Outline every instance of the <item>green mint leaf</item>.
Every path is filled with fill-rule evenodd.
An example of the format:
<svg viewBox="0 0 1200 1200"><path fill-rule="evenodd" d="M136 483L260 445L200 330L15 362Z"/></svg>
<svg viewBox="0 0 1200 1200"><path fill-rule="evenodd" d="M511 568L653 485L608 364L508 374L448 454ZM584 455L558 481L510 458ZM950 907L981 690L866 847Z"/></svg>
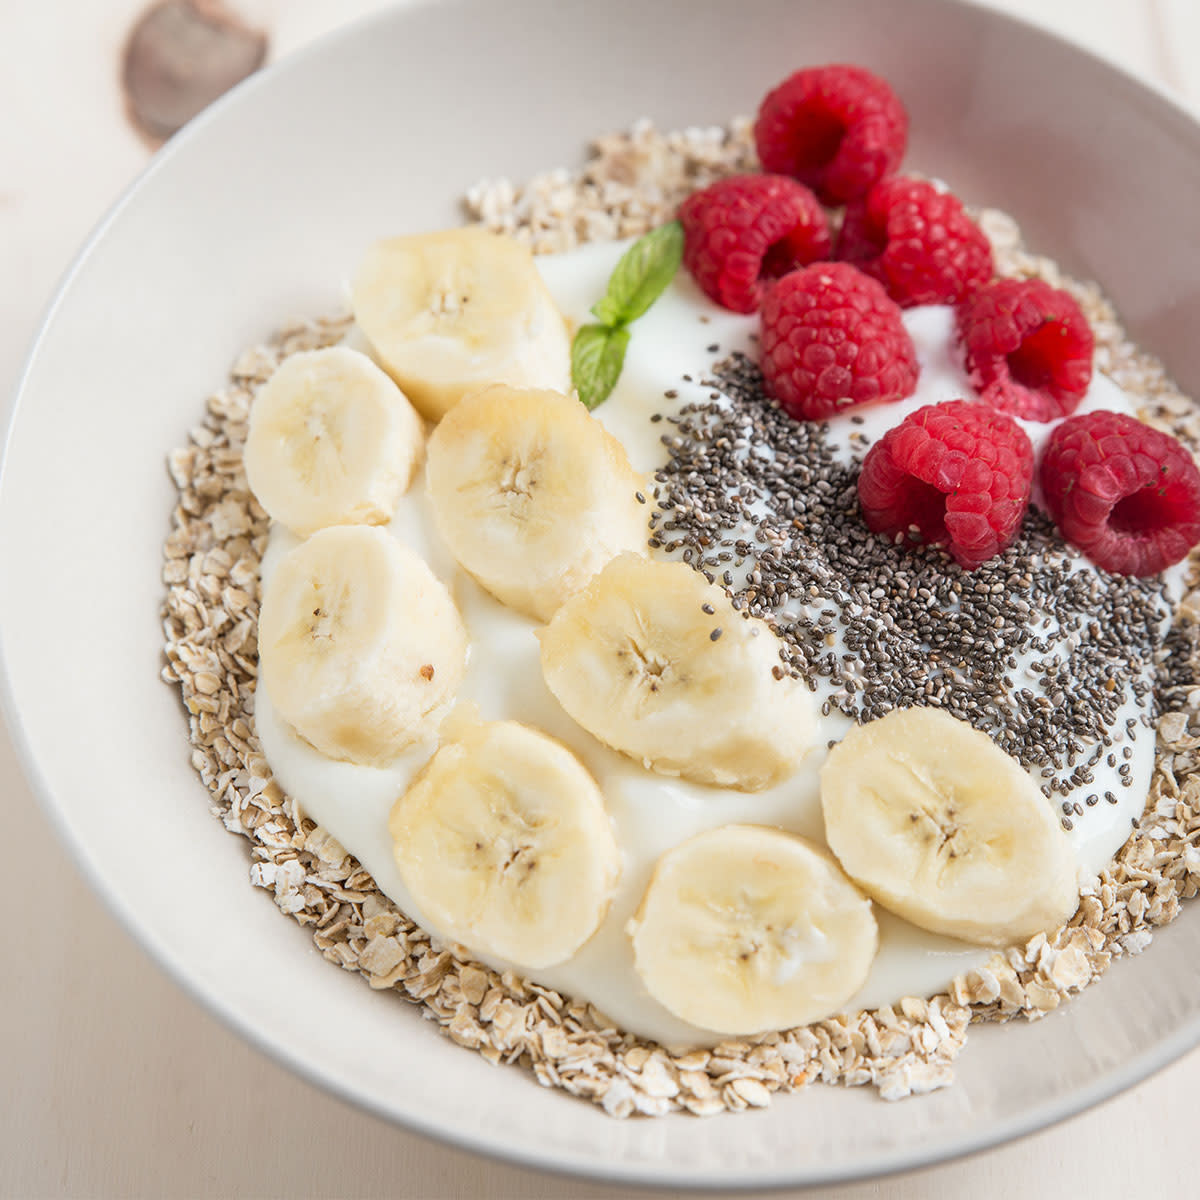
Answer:
<svg viewBox="0 0 1200 1200"><path fill-rule="evenodd" d="M629 341L628 324L643 315L667 287L681 264L684 238L681 223L674 221L655 229L640 238L621 256L610 278L606 295L591 308L599 323L582 326L576 334L572 346L572 381L582 403L590 410L605 400L614 388L621 373Z"/></svg>
<svg viewBox="0 0 1200 1200"><path fill-rule="evenodd" d="M578 330L572 344L571 359L572 381L581 401L590 411L607 398L615 386L621 372L630 336L628 330L623 327L613 328L596 324L587 324Z"/></svg>
<svg viewBox="0 0 1200 1200"><path fill-rule="evenodd" d="M607 295L591 307L590 311L604 327L613 328L620 326L625 323L622 317L620 307Z"/></svg>
<svg viewBox="0 0 1200 1200"><path fill-rule="evenodd" d="M619 260L608 283L607 294L591 310L601 323L610 326L625 325L642 316L664 291L678 270L682 257L684 238L681 223L672 221L649 232L637 240Z"/></svg>

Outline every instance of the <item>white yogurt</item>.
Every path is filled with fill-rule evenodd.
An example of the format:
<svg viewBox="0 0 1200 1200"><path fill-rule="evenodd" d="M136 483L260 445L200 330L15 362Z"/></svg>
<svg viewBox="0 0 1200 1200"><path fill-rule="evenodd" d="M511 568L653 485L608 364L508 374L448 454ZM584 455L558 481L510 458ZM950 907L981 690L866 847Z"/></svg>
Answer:
<svg viewBox="0 0 1200 1200"><path fill-rule="evenodd" d="M552 969L519 972L544 985L593 1003L621 1028L673 1047L713 1043L720 1038L680 1021L649 996L635 971L625 925L635 911L660 854L698 832L733 822L774 825L824 843L817 776L825 751L816 749L785 784L751 795L659 776L604 746L569 718L542 680L535 621L507 609L466 576L437 534L421 476L402 500L390 530L423 557L451 592L471 635L468 672L456 698L475 702L485 719L515 719L553 735L574 751L596 779L612 817L623 858L622 880L600 930L570 961ZM713 360L736 350L751 352L758 318L728 313L707 301L684 271L634 328L624 370L616 390L594 413L625 445L635 469L651 472L667 459L660 439L666 426L649 419L670 404L663 393L674 389L677 405L708 399L711 389L700 384ZM433 739L417 745L384 770L328 760L291 731L261 688L256 695L256 720L263 751L280 783L306 813L360 860L384 893L417 922L436 934L404 887L395 865L387 825L391 806L437 747ZM956 975L987 960L990 951L920 930L878 908L881 947L866 983L848 1008L872 1007L939 991ZM874 442L889 427L923 404L972 395L953 347L951 309L931 306L904 312L921 368L917 394L902 403L859 411L861 426L843 416L831 424L831 440L840 440L845 455L860 455L849 434L856 429ZM1120 802L1085 808L1070 835L1082 878L1093 876L1123 843L1145 800L1153 765L1153 737L1145 732L1132 745L1133 787L1121 787L1116 769L1099 762L1087 791L1112 791ZM601 245L537 261L563 312L575 323L585 322L625 244ZM1134 411L1126 395L1098 374L1080 411L1097 407ZM297 539L274 524L263 566L264 579ZM821 718L814 745L842 737L851 722L837 713ZM1138 714L1131 697L1113 731L1119 760L1126 716ZM1026 424L1036 448L1049 426ZM512 964L479 956L500 970Z"/></svg>

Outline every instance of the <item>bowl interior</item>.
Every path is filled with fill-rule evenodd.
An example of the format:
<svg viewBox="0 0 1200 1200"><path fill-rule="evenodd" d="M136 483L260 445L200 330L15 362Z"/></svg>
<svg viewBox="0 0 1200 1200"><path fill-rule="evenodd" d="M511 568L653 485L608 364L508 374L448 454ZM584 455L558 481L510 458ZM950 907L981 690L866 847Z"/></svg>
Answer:
<svg viewBox="0 0 1200 1200"><path fill-rule="evenodd" d="M1200 1037L1200 995L1191 965L1200 957L1200 914L1189 910L1143 955L1045 1021L973 1033L954 1088L910 1103L887 1106L866 1091L813 1088L758 1112L704 1122L682 1117L622 1123L452 1045L402 1002L332 968L248 879L248 852L214 820L190 763L184 717L174 690L160 682L160 550L174 498L164 465L239 351L293 316L336 310L359 253L376 236L458 222L457 197L481 176L521 179L547 166L580 162L588 138L648 114L662 128L720 123L753 109L767 87L801 64L854 60L886 75L909 106L913 132L907 163L950 180L964 199L1009 209L1033 241L1075 272L1100 280L1144 343L1163 357L1184 389L1200 387L1200 340L1192 337L1200 285L1200 245L1191 235L1190 198L1200 194L1200 128L1162 97L1054 38L975 6L910 0L901 23L891 0L611 0L600 6L545 0L453 0L400 7L344 32L249 82L173 142L103 224L70 273L35 346L22 388L0 484L0 617L11 723L32 781L101 895L173 975L256 1044L317 1082L381 1114L443 1138L520 1161L609 1179L723 1189L837 1180L918 1165L999 1141L1095 1102L1176 1056Z"/></svg>

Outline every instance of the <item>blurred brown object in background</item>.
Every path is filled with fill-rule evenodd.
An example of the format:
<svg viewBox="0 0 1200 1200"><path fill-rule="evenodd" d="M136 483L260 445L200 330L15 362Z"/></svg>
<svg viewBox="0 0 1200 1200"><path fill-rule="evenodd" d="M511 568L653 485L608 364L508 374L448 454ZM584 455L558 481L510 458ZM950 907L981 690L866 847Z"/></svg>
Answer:
<svg viewBox="0 0 1200 1200"><path fill-rule="evenodd" d="M149 143L156 148L211 102L259 68L267 55L268 35L247 25L218 0L165 0L152 6L136 21L125 46L122 65L122 82L129 119Z"/></svg>

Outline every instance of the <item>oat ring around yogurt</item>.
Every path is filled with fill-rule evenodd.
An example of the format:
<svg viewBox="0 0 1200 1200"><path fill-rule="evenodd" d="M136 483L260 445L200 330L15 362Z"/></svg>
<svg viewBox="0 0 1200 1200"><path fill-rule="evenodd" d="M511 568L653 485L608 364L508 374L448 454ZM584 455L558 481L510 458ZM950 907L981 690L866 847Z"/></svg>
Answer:
<svg viewBox="0 0 1200 1200"><path fill-rule="evenodd" d="M1139 952L1200 886L1200 864L1191 845L1200 829L1200 777L1193 752L1200 743L1200 690L1185 681L1200 661L1195 630L1200 594L1188 590L1171 641L1170 679L1159 691L1158 753L1145 814L1109 868L1087 889L1072 924L993 957L987 966L954 981L947 994L679 1055L622 1033L589 1006L473 963L454 947L442 946L400 913L341 846L300 814L269 773L254 727L259 564L267 536L267 518L247 490L240 457L252 395L285 356L338 342L349 321L335 318L293 326L237 359L228 385L210 398L204 423L169 463L181 498L164 552L166 679L179 685L190 717L191 757L228 829L250 840L251 881L271 891L279 908L312 930L315 944L330 961L415 1001L451 1038L494 1062L516 1062L533 1071L539 1081L596 1102L612 1115L658 1115L680 1108L698 1114L765 1106L772 1095L818 1081L874 1085L889 1099L946 1085L971 1020L1041 1016L1100 975L1114 957ZM658 134L647 126L599 140L596 156L572 177L566 208L561 182L541 177L519 192L504 184L475 190L468 199L472 215L497 231L511 233L543 252L643 231L667 218L682 195L712 178L753 164L744 123L723 138L710 133ZM1001 274L1043 276L1075 293L1096 331L1099 364L1145 404L1145 417L1196 444L1200 423L1157 364L1132 346L1096 288L1062 280L1052 262L1026 254L1010 220L991 212L980 219L993 242ZM642 164L654 161L659 192L648 202L633 188L613 207L604 200Z"/></svg>

